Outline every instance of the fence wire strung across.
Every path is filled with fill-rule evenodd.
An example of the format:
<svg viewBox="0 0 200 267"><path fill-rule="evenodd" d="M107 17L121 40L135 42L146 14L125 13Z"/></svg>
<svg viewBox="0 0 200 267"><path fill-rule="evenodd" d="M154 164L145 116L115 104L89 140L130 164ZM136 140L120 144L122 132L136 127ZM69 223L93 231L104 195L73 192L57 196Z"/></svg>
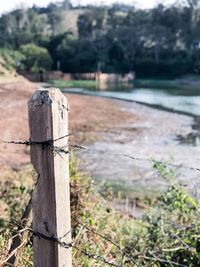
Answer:
<svg viewBox="0 0 200 267"><path fill-rule="evenodd" d="M66 249L70 249L72 248L76 250L88 258L105 264L108 266L121 267L126 266L126 262L124 265L123 263L119 265L111 261L110 261L103 256L96 253L92 253L87 250L80 249L77 245L75 245L73 241L69 243L63 242L62 239L68 235L72 230L68 231L65 235L59 238L54 236L49 236L39 232L34 231L31 227L24 227L24 224L23 224L16 221L11 223L14 226L16 226L21 228L21 230L17 231L13 237L12 238L12 239L18 236L22 235L22 233L27 232L33 236L58 244L61 247ZM80 226L82 226L85 228L90 232L96 235L110 243L114 246L118 248L122 256L122 258L127 257L134 265L131 266L137 266L137 267L141 266L135 261L138 259L142 258L147 260L156 261L162 263L167 263L171 266L188 267L187 265L181 264L178 263L173 261L162 259L156 256L155 254L160 252L159 251L147 251L138 253L131 256L126 252L126 249L133 249L132 247L130 248L121 249L118 244L117 244L110 239L103 235L91 229L86 225L79 222L79 221L74 218L71 219L75 220ZM177 226L178 231L183 231L187 228L193 228L199 226L195 224L185 227ZM12 256L13 255L8 255L7 260ZM186 250L190 249L189 247L185 247ZM174 232L169 234L174 235Z"/></svg>
<svg viewBox="0 0 200 267"><path fill-rule="evenodd" d="M72 149L87 149L87 147L77 144L68 144L64 146L61 147L53 145L54 142L58 141L67 137L71 136L73 134L69 134L64 136L63 136L54 140L40 141L34 141L30 140L22 141L3 141L3 143L19 145L31 146L34 145L41 145L43 148L48 147L54 151L55 153L62 154L69 154L70 147ZM184 164L175 164L161 160L157 160L156 157L146 158L133 155L123 154L124 157L138 161L148 162L151 163L156 164L154 163L161 164L165 167L181 168L190 170L200 172L200 168L188 166ZM123 155L114 153L112 154L119 155Z"/></svg>
<svg viewBox="0 0 200 267"><path fill-rule="evenodd" d="M80 249L72 242L68 243L62 241L62 238L67 236L69 233L69 231L62 237L49 236L39 232L35 232L31 227L26 227L26 223L24 220L20 223L15 222L15 226L18 226L19 228L18 232L12 237L13 240L16 236L20 236L22 233L27 231L33 235L46 240L56 243L60 246L66 249L72 248L78 251L83 255L89 258L105 264L109 266L119 267L126 266L122 264L119 265L107 259L103 256L95 253L92 253L86 250ZM133 266L138 266L137 259L141 257L148 260L155 261L162 263L167 263L175 266L186 267L186 265L180 264L176 262L164 260L154 255L156 253L150 251L142 253L137 253L134 255L130 256L126 250L134 248L128 248L126 247L122 249L120 246L110 239L102 234L98 233L87 225L83 224L78 220L72 217L72 219L76 221L79 225L86 229L90 232L98 236L111 244L117 248L121 254L122 258L127 257L128 260L134 264ZM69 154L70 148L75 149L86 149L86 147L80 145L76 145L68 144L65 146L60 147L54 145L55 142L65 138L70 135L66 135L55 140L39 141L34 141L30 140L26 141L9 141L4 143L19 145L24 145L29 146L36 145L40 145L44 148L48 147L56 153L61 156L63 154ZM125 155L123 156L134 160L147 161L153 163L157 163L161 164L166 167L168 166L176 168L184 168L199 172L200 169L183 165L178 165L152 159L143 158L137 157L130 155ZM35 189L39 178L39 174L34 187ZM11 255L8 256L7 259L13 255L13 250ZM193 227L192 225L188 227Z"/></svg>

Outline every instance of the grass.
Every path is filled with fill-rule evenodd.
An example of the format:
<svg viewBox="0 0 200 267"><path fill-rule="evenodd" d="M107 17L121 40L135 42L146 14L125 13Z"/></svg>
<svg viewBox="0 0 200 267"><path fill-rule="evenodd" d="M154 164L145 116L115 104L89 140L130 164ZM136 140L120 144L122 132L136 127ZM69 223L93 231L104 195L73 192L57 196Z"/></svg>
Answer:
<svg viewBox="0 0 200 267"><path fill-rule="evenodd" d="M110 262L121 263L121 255L116 247L105 239L100 236L95 234L94 231L100 233L120 246L128 239L133 227L132 220L128 220L125 215L119 213L109 207L105 200L93 190L92 181L87 175L79 171L79 163L72 155L70 163L70 175L71 179L70 183L71 193L71 206L72 230L73 244L80 249L79 250L73 249L73 266L81 266L88 267L92 266L103 267L108 265L92 257L87 257L80 251L86 251L90 254L101 255ZM20 221L21 216L29 198L30 198L30 194L32 175L32 170L28 169L23 171L10 171L1 176L1 182L2 194L0 195L1 207L4 208L5 216L1 211L0 216L1 229L0 232L0 266L8 255L8 248L12 238L15 233L15 227L13 222ZM22 267L33 266L33 260L32 239L30 235L20 257L19 266ZM82 226L87 224L87 228ZM16 177L13 181L12 177Z"/></svg>
<svg viewBox="0 0 200 267"><path fill-rule="evenodd" d="M177 80L151 79L137 79L133 82L135 87L151 88L164 89L183 89L192 88L197 85L189 84L180 84ZM51 80L50 83L54 86L62 89L67 88L78 88L95 89L96 87L96 82L93 80L75 80L71 81L59 80ZM197 77L193 80L190 78L187 82L194 81L198 81ZM121 85L119 86L120 90L121 90Z"/></svg>
<svg viewBox="0 0 200 267"><path fill-rule="evenodd" d="M179 86L175 80L166 80L146 79L137 79L134 81L134 85L137 87L152 88L165 88L170 89L170 88L174 89L177 88L181 88L181 86ZM48 81L54 86L62 89L67 88L78 88L95 89L96 87L96 82L93 80L74 80L70 81L60 80L50 80L52 81ZM122 86L120 83L119 87L120 91L122 90ZM125 87L125 88L125 89L129 88L130 84Z"/></svg>
<svg viewBox="0 0 200 267"><path fill-rule="evenodd" d="M69 81L61 80L52 80L50 81L49 81L53 86L58 87L63 89L64 88L87 88L94 89L96 87L96 83L95 80L73 80Z"/></svg>
<svg viewBox="0 0 200 267"><path fill-rule="evenodd" d="M14 82L23 80L22 76L20 76L16 73L17 61L18 63L23 56L22 54L17 51L15 51L3 48L0 48L0 83Z"/></svg>
<svg viewBox="0 0 200 267"><path fill-rule="evenodd" d="M72 228L73 245L79 249L73 249L73 266L88 267L94 266L99 267L104 267L109 266L101 260L104 259L120 267L150 266L158 267L175 266L188 266L186 267L200 266L200 238L199 233L200 229L199 218L200 205L198 201L193 199L173 178L173 172L160 163L154 164L154 168L158 171L162 178L169 182L169 187L167 191L152 200L150 209L142 219L134 220L126 215L118 212L111 208L103 197L93 190L92 181L88 176L79 171L79 164L75 158L71 156L70 167L70 172L71 180L70 184L71 192ZM4 216L0 216L1 227L0 234L0 264L6 256L9 240L14 235L12 220L19 220L26 201L30 196L30 188L31 182L26 182L32 179L32 173L30 169L24 173L16 171L8 173L1 180L1 184L2 192L0 198L7 205L7 221ZM28 241L22 252L19 265L20 267L33 266L33 262L32 239L29 237ZM83 251L94 255L98 255L101 257L88 257L84 255ZM11 177L15 177L14 181Z"/></svg>

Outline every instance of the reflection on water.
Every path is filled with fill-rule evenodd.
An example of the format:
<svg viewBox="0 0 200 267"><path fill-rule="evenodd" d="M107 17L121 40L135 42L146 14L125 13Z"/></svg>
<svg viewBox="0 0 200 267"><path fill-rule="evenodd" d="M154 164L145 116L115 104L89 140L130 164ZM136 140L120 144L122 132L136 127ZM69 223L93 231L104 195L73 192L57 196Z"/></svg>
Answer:
<svg viewBox="0 0 200 267"><path fill-rule="evenodd" d="M98 91L102 92L102 91L119 92L131 92L133 89L134 85L131 83L112 83L114 84L110 83L112 84L106 84L100 88L93 88L94 91Z"/></svg>
<svg viewBox="0 0 200 267"><path fill-rule="evenodd" d="M131 99L137 101L145 103L159 106L173 110L183 112L194 115L200 115L200 90L195 90L195 92L191 90L190 92L184 90L184 92L180 89L176 90L176 94L170 89L171 90L151 89L153 88L145 89L139 88L131 91ZM184 94L185 91L186 94Z"/></svg>

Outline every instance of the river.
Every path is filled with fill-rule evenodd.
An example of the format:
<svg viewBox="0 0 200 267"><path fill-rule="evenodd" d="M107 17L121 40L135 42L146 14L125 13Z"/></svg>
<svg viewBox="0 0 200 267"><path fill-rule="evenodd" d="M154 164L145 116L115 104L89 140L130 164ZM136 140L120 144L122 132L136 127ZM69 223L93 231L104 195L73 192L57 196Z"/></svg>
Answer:
<svg viewBox="0 0 200 267"><path fill-rule="evenodd" d="M94 95L130 101L134 101L147 104L158 107L180 112L182 113L200 116L200 89L184 88L142 88L135 88L129 85L128 87L122 87L118 87L116 91L112 89L102 90L93 90L93 91L81 88L71 89L65 89L66 93L72 91L77 93Z"/></svg>

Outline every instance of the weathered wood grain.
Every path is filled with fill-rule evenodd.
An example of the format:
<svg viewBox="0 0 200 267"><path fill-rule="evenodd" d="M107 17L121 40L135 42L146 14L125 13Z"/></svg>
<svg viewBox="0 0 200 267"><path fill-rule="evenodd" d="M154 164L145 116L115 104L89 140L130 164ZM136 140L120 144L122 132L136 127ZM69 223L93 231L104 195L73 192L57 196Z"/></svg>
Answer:
<svg viewBox="0 0 200 267"><path fill-rule="evenodd" d="M70 204L69 181L69 170L68 155L55 152L51 147L39 145L31 145L31 161L39 176L39 179L33 197L33 230L48 236L61 238L61 241L67 242L71 242ZM29 117L30 139L37 142L51 140L55 140L68 134L68 104L66 99L59 89L52 88L48 89L41 89L35 92L28 104L29 110ZM57 243L34 236L34 266L39 267L71 267L71 249L67 249L60 247ZM68 138L66 137L52 143L52 145L58 147L65 147L68 143Z"/></svg>

